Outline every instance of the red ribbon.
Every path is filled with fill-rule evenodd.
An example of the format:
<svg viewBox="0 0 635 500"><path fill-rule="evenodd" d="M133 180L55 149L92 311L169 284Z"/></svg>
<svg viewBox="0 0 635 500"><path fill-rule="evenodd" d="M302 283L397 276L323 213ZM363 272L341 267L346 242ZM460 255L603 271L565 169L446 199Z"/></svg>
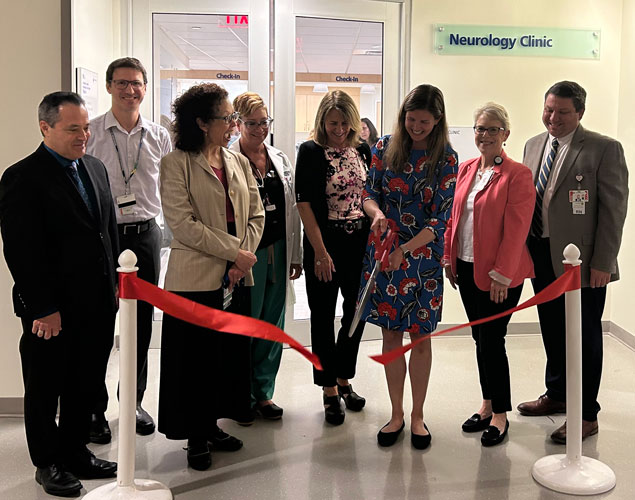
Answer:
<svg viewBox="0 0 635 500"><path fill-rule="evenodd" d="M565 265L565 273L533 297L521 304L513 308L489 317L455 326L426 335L409 344L405 345L383 354L370 356L370 358L384 365L391 363L406 353L419 343L428 338L444 334L470 326L477 325L512 314L517 311L525 309L532 306L553 300L566 292L581 288L580 273L580 267Z"/></svg>
<svg viewBox="0 0 635 500"><path fill-rule="evenodd" d="M181 320L206 328L226 333L248 336L287 344L311 362L317 370L322 370L319 358L283 331L270 323L260 320L219 310L202 305L180 296L162 289L137 277L137 273L123 273L119 274L119 289L121 298L143 300L162 310L166 313Z"/></svg>

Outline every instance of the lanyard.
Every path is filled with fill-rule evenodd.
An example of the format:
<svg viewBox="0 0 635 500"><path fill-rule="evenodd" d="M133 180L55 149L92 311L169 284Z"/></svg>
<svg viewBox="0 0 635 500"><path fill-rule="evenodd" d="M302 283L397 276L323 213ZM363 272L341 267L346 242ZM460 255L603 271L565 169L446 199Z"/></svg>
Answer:
<svg viewBox="0 0 635 500"><path fill-rule="evenodd" d="M129 190L129 185L130 181L136 172L139 164L140 154L142 147L145 131L143 127L141 131L139 145L136 160L134 164L133 168L128 177L126 175L121 157L120 151L117 144L113 130L110 127L109 130L115 149L117 153L117 157L119 162L121 171L125 186L125 193L128 194Z"/></svg>

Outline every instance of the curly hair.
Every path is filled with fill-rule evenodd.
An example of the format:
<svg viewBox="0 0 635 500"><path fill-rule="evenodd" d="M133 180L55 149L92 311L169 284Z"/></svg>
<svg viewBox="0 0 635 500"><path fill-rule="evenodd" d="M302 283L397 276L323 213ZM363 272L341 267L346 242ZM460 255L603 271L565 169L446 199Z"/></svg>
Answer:
<svg viewBox="0 0 635 500"><path fill-rule="evenodd" d="M175 147L181 150L190 152L201 151L205 141L205 135L197 123L197 118L206 124L216 115L223 100L228 99L228 92L221 86L211 83L204 83L191 87L174 101L172 108L175 118L173 125L173 129L175 140Z"/></svg>

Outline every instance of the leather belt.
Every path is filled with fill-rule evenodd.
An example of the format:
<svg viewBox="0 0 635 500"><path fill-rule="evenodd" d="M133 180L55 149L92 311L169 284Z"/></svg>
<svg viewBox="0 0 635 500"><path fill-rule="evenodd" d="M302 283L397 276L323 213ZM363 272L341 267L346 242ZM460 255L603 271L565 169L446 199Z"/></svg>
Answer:
<svg viewBox="0 0 635 500"><path fill-rule="evenodd" d="M152 228L155 224L155 219L153 218L149 220L123 224L118 224L118 230L121 235L140 234L145 232Z"/></svg>
<svg viewBox="0 0 635 500"><path fill-rule="evenodd" d="M367 218L361 218L354 220L327 220L327 227L330 229L334 229L343 230L350 234L354 231L364 229L367 225Z"/></svg>

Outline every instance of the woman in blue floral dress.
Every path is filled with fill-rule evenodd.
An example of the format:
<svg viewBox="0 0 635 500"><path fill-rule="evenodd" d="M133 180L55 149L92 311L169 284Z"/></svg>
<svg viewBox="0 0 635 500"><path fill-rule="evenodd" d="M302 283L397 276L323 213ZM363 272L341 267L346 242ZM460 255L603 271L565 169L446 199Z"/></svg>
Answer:
<svg viewBox="0 0 635 500"><path fill-rule="evenodd" d="M440 320L443 295L443 270L440 262L443 255L445 226L451 214L458 160L449 143L443 96L440 90L430 85L420 85L411 91L402 104L394 134L380 139L372 151L373 157L363 197L363 209L372 220L371 231L383 235L389 226L400 234L390 254L388 269L378 275L375 287L361 318L382 328L384 352L402 346L404 332L408 332L412 341L433 331ZM432 439L423 418L423 409L431 367L431 344L429 338L412 349L409 368L413 400L411 419L411 442L415 448L426 449ZM389 446L395 443L404 426L403 394L407 366L403 357L384 367L392 406L391 420L377 434L379 445ZM374 265L374 244L368 244L366 252L361 286L365 286Z"/></svg>

